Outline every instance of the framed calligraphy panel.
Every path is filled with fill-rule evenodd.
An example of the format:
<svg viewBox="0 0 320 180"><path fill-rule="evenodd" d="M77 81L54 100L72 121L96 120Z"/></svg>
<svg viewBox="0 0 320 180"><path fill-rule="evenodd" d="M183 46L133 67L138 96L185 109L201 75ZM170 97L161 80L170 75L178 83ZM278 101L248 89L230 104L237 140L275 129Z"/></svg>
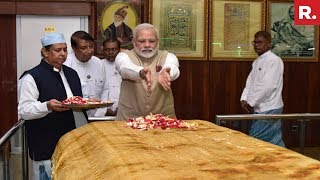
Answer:
<svg viewBox="0 0 320 180"><path fill-rule="evenodd" d="M159 31L160 40L159 44L159 48L174 53L179 59L196 60L207 60L207 32L208 26L207 22L208 20L207 15L208 11L208 0L200 0L196 1L192 0L150 0L150 21Z"/></svg>
<svg viewBox="0 0 320 180"><path fill-rule="evenodd" d="M276 54L286 61L300 61L307 62L318 61L319 45L319 26L309 25L294 25L294 5L293 1L283 0L269 0L268 3L268 9L267 28L271 34L272 38L272 43L271 50Z"/></svg>
<svg viewBox="0 0 320 180"><path fill-rule="evenodd" d="M265 29L265 16L266 6L265 8L266 0L249 0L251 1L235 0L231 1L227 0L215 0L211 2L211 8L209 18L209 24L210 44L209 48L210 52L209 60L252 60L257 57L257 55L254 50L252 44L253 37L256 32Z"/></svg>

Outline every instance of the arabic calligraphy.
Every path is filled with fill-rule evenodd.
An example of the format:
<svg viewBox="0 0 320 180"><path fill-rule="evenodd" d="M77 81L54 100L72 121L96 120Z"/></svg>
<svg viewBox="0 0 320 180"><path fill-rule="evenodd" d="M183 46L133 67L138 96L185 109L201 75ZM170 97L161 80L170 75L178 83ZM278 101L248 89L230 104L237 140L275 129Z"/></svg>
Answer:
<svg viewBox="0 0 320 180"><path fill-rule="evenodd" d="M248 51L250 46L246 46L249 44L249 26L250 4L240 4L226 3L225 6L224 31L225 29L224 35L225 39L224 40L224 50L232 51L236 51L239 47L243 50Z"/></svg>
<svg viewBox="0 0 320 180"><path fill-rule="evenodd" d="M174 49L175 51L184 50L195 50L196 46L195 42L195 38L196 30L193 23L194 22L195 14L193 13L193 9L192 4L187 4L182 6L181 5L170 4L163 9L165 9L164 14L164 22L165 26L161 30L163 33L163 37L162 42L160 45L161 48L171 50L169 49Z"/></svg>

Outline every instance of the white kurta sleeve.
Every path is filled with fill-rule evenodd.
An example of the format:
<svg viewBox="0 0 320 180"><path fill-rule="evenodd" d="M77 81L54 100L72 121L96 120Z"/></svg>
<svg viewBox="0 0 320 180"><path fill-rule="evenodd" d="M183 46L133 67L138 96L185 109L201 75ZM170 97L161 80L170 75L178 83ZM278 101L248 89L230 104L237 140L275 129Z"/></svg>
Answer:
<svg viewBox="0 0 320 180"><path fill-rule="evenodd" d="M137 80L141 80L141 78L139 74L140 70L144 69L143 68L142 66L138 66L133 63L130 59L128 55L122 52L120 52L117 56L115 60L116 69L120 74L123 79Z"/></svg>
<svg viewBox="0 0 320 180"><path fill-rule="evenodd" d="M167 67L171 67L170 74L171 81L173 81L179 77L180 73L179 66L179 62L177 58L174 54L170 53L168 53L165 63L163 65L163 69Z"/></svg>
<svg viewBox="0 0 320 180"><path fill-rule="evenodd" d="M109 100L110 99L109 96L109 91L110 91L108 79L107 74L105 68L105 67L101 61L100 61L101 63L100 64L102 68L103 74L102 72L103 77L102 78L104 81L103 88L101 94L101 101L105 102ZM103 108L101 108L97 109L96 114L95 112L94 116L105 116L106 110L107 112L107 107Z"/></svg>
<svg viewBox="0 0 320 180"><path fill-rule="evenodd" d="M20 94L18 108L18 113L20 117L26 120L36 119L41 118L45 116L51 112L51 111L48 110L46 102L42 102L38 101L39 93L35 82L33 78L30 74L28 74L19 81L21 81L20 90L19 89Z"/></svg>
<svg viewBox="0 0 320 180"><path fill-rule="evenodd" d="M241 96L240 101L245 100L247 100L248 93L249 91L249 87L251 87L252 82L251 78L252 80L252 71L251 71L247 78L245 87L243 91Z"/></svg>

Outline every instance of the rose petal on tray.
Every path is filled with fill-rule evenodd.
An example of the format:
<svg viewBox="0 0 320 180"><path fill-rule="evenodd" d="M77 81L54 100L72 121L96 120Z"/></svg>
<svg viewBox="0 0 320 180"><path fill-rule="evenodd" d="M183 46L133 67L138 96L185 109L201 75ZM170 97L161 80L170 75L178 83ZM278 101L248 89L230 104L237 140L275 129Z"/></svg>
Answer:
<svg viewBox="0 0 320 180"><path fill-rule="evenodd" d="M68 108L77 110L78 109L93 109L97 108L108 107L113 105L113 103L109 102L105 103L94 103L78 104L63 104L65 105L63 106Z"/></svg>

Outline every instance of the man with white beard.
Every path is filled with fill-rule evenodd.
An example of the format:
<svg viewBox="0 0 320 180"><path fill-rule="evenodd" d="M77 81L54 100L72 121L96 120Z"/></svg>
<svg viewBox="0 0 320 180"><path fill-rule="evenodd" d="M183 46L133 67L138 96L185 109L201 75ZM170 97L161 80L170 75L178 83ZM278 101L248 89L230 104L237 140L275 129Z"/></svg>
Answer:
<svg viewBox="0 0 320 180"><path fill-rule="evenodd" d="M126 50L118 54L115 61L116 67L122 78L118 108L116 120L123 120L131 118L135 118L141 116L145 116L151 113L155 114L160 113L163 115L175 118L174 101L171 89L171 82L178 78L180 74L179 67L179 63L177 57L173 54L166 51L161 51L158 46L159 36L158 30L152 25L147 23L144 23L137 26L133 31L133 37L132 41L134 48L133 50Z"/></svg>
<svg viewBox="0 0 320 180"><path fill-rule="evenodd" d="M104 31L104 35L106 39L116 39L120 42L121 48L126 49L132 49L132 42L131 44L132 36L132 32L131 28L124 23L125 18L127 14L127 9L130 7L126 6L124 6L120 8L114 13L114 22L108 26L106 30Z"/></svg>

